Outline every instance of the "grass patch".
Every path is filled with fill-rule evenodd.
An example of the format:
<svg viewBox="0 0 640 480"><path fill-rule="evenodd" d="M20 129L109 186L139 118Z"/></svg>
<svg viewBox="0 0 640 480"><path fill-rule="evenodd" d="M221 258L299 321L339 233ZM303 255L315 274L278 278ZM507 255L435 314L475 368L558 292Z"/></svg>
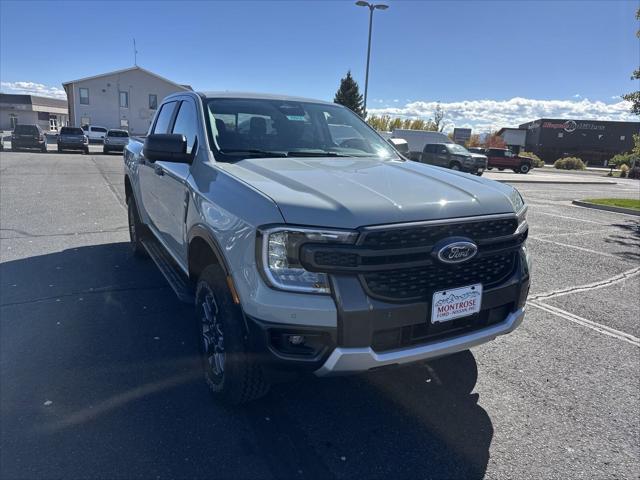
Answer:
<svg viewBox="0 0 640 480"><path fill-rule="evenodd" d="M618 207L627 208L640 211L640 200L634 199L612 198L601 198L599 199L585 199L584 201L600 205L613 206Z"/></svg>

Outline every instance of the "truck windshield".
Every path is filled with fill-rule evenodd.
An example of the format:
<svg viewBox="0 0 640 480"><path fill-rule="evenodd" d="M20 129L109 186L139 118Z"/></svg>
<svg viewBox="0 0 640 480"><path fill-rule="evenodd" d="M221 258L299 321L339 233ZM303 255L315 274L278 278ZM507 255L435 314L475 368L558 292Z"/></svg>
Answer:
<svg viewBox="0 0 640 480"><path fill-rule="evenodd" d="M449 149L451 153L468 155L469 151L464 147L460 145L456 144L446 144Z"/></svg>
<svg viewBox="0 0 640 480"><path fill-rule="evenodd" d="M289 156L320 157L324 156L339 157L372 157L386 159L401 159L391 146L355 114L346 108L336 105L319 103L266 99L246 99L224 98L209 100L207 104L208 117L207 121L211 143L214 147L217 157L224 161L231 161L251 157L276 157Z"/></svg>

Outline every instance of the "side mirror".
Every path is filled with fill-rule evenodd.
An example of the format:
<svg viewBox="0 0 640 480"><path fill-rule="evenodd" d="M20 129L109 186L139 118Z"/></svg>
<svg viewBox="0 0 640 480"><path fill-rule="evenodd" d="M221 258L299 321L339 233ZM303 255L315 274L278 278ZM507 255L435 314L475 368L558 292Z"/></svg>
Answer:
<svg viewBox="0 0 640 480"><path fill-rule="evenodd" d="M186 154L187 144L186 137L182 134L151 134L145 140L143 150L143 154L146 159L151 162L160 161L165 161L179 163L191 163L192 159L191 154Z"/></svg>

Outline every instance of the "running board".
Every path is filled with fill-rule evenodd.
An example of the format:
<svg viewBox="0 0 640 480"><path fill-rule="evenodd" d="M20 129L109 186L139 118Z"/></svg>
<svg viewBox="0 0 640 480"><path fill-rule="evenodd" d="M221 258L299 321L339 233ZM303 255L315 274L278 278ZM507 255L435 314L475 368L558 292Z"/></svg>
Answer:
<svg viewBox="0 0 640 480"><path fill-rule="evenodd" d="M187 276L183 273L170 256L164 249L157 240L147 238L140 241L177 296L180 301L186 303L193 305L195 300L193 287Z"/></svg>

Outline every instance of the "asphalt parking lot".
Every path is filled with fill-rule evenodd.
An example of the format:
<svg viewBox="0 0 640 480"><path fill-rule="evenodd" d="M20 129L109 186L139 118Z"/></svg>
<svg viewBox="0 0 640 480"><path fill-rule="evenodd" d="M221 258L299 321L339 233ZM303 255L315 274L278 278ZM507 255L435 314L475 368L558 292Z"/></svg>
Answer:
<svg viewBox="0 0 640 480"><path fill-rule="evenodd" d="M92 155L0 152L0 478L71 478L407 478L560 478L639 478L640 472L640 232L637 217L575 207L571 199L601 196L639 196L639 182L624 180L615 185L517 184L529 204L530 249L535 261L533 285L525 323L517 332L463 354L412 367L332 379L306 378L275 386L267 398L241 409L226 409L211 402L197 365L195 340L190 329L192 308L180 303L153 264L129 255L121 155L103 155L92 145Z"/></svg>

